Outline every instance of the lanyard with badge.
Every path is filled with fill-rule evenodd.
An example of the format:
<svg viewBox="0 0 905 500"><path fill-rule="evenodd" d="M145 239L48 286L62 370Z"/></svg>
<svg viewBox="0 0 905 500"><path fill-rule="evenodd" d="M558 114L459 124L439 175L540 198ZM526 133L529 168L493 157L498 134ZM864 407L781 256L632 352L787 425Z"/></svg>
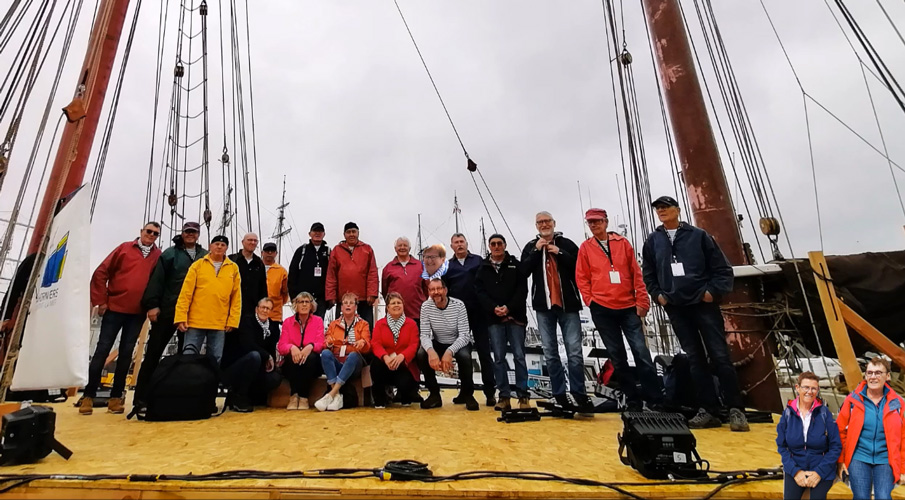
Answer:
<svg viewBox="0 0 905 500"><path fill-rule="evenodd" d="M610 249L609 248L609 240L605 246L600 240L595 238L595 239L602 250L605 254L610 263L611 267L611 271L609 272L610 284L621 284L621 278L619 272L615 269Z"/></svg>
<svg viewBox="0 0 905 500"><path fill-rule="evenodd" d="M339 356L344 358L346 354L346 345L348 342L350 332L354 330L355 323L354 319L351 325L345 323L345 319L343 322L345 331L344 344L340 347L340 351Z"/></svg>
<svg viewBox="0 0 905 500"><path fill-rule="evenodd" d="M313 273L314 277L322 277L322 267L320 266L320 262L317 248L314 249L315 259L315 266L313 270Z"/></svg>
<svg viewBox="0 0 905 500"><path fill-rule="evenodd" d="M677 238L678 234L678 227L675 234L672 238L667 230L667 236L670 243L671 249L672 259L671 268L673 277L681 277L685 276L684 266L683 263L678 261L676 253L675 246L674 238Z"/></svg>

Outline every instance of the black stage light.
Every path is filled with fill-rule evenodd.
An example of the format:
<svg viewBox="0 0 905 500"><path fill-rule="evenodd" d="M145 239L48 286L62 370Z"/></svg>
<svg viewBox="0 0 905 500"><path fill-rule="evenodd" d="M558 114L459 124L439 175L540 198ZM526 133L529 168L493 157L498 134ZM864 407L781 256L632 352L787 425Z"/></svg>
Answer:
<svg viewBox="0 0 905 500"><path fill-rule="evenodd" d="M706 461L701 460L696 450L696 439L687 427L687 423L683 415L674 413L640 412L626 412L621 415L624 423L623 433L618 436L620 458L623 464L632 466L648 479L691 479L707 476L707 470L701 467ZM627 450L627 455L622 454Z"/></svg>
<svg viewBox="0 0 905 500"><path fill-rule="evenodd" d="M30 406L2 416L2 428L0 428L0 465L32 463L45 457L55 451L68 460L73 453L54 438L55 426L55 413L51 408L43 406Z"/></svg>

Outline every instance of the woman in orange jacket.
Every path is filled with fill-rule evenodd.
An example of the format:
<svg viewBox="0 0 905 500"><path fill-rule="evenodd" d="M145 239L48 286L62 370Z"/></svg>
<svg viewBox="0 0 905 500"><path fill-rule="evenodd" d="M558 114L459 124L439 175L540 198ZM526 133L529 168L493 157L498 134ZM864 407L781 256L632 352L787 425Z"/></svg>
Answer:
<svg viewBox="0 0 905 500"><path fill-rule="evenodd" d="M865 378L853 392L847 396L841 407L837 421L843 448L840 460L842 469L847 471L851 478L850 485L855 498L870 498L872 488L876 499L890 499L893 486L905 482L905 443L902 438L905 427L903 412L904 400L888 385L890 368L889 362L882 358L874 358L869 361L865 374Z"/></svg>
<svg viewBox="0 0 905 500"><path fill-rule="evenodd" d="M340 391L344 385L360 372L365 363L363 355L371 351L369 323L356 314L359 299L357 295L350 292L342 296L341 309L342 315L331 323L328 327L325 335L325 348L321 353L321 363L331 390L315 403L315 407L320 411L335 411L341 409L344 404L344 396Z"/></svg>

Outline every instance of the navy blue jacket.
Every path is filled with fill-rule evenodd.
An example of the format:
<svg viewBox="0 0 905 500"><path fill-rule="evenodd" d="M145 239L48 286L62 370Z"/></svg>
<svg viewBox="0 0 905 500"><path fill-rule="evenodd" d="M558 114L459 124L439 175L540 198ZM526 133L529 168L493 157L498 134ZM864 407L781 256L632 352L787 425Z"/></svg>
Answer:
<svg viewBox="0 0 905 500"><path fill-rule="evenodd" d="M483 259L477 255L469 253L465 259L464 264L460 264L457 258L454 256L449 260L447 273L444 277L447 283L448 291L448 296L461 300L469 311L480 307L474 284L477 271L481 267Z"/></svg>
<svg viewBox="0 0 905 500"><path fill-rule="evenodd" d="M705 292L709 291L717 302L725 295L732 291L734 277L732 268L727 259L711 235L704 230L682 222L676 232L675 243L671 243L665 228L661 224L647 239L642 250L642 270L644 282L651 297L655 300L661 295L665 296L669 304L681 306L696 304L702 301ZM676 261L683 264L685 276L673 277L672 266L674 254Z"/></svg>
<svg viewBox="0 0 905 500"><path fill-rule="evenodd" d="M528 294L527 277L522 271L518 259L506 252L504 259L500 266L499 273L495 268L489 255L478 270L475 282L475 290L486 319L491 326L502 323L504 319L498 316L493 312L495 307L504 305L508 308L510 318L523 325L527 323L527 298Z"/></svg>
<svg viewBox="0 0 905 500"><path fill-rule="evenodd" d="M790 401L783 413L777 426L777 447L782 459L784 473L793 476L802 470L816 472L822 480L830 480L834 478L838 460L843 450L838 427L829 410L819 399L815 399L806 441L803 432L803 422L798 409L797 398Z"/></svg>

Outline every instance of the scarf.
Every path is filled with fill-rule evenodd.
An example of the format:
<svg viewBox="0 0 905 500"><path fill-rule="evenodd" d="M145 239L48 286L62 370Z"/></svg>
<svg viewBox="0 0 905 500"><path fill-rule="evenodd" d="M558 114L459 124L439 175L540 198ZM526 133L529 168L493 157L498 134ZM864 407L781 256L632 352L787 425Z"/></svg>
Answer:
<svg viewBox="0 0 905 500"><path fill-rule="evenodd" d="M350 325L345 322L345 318L342 318L345 331L346 339L348 343L353 343L356 341L355 336L355 330L354 332L355 325L359 322L360 318L357 314Z"/></svg>
<svg viewBox="0 0 905 500"><path fill-rule="evenodd" d="M389 315L386 316L387 323L393 335L394 339L394 343L398 343L400 333L401 329L405 322L406 318L403 312L399 319L394 319Z"/></svg>
<svg viewBox="0 0 905 500"><path fill-rule="evenodd" d="M269 329L269 317L262 321L255 314L255 318L261 327L263 331L263 338L266 339L272 333Z"/></svg>
<svg viewBox="0 0 905 500"><path fill-rule="evenodd" d="M153 244L148 246L142 245L140 241L138 241L137 244L144 258L147 258L151 251L153 247Z"/></svg>
<svg viewBox="0 0 905 500"><path fill-rule="evenodd" d="M447 273L449 262L446 260L444 260L440 268L433 274L429 276L426 270L426 265L423 269L421 277L426 280L434 279L435 278L439 278L443 276Z"/></svg>

